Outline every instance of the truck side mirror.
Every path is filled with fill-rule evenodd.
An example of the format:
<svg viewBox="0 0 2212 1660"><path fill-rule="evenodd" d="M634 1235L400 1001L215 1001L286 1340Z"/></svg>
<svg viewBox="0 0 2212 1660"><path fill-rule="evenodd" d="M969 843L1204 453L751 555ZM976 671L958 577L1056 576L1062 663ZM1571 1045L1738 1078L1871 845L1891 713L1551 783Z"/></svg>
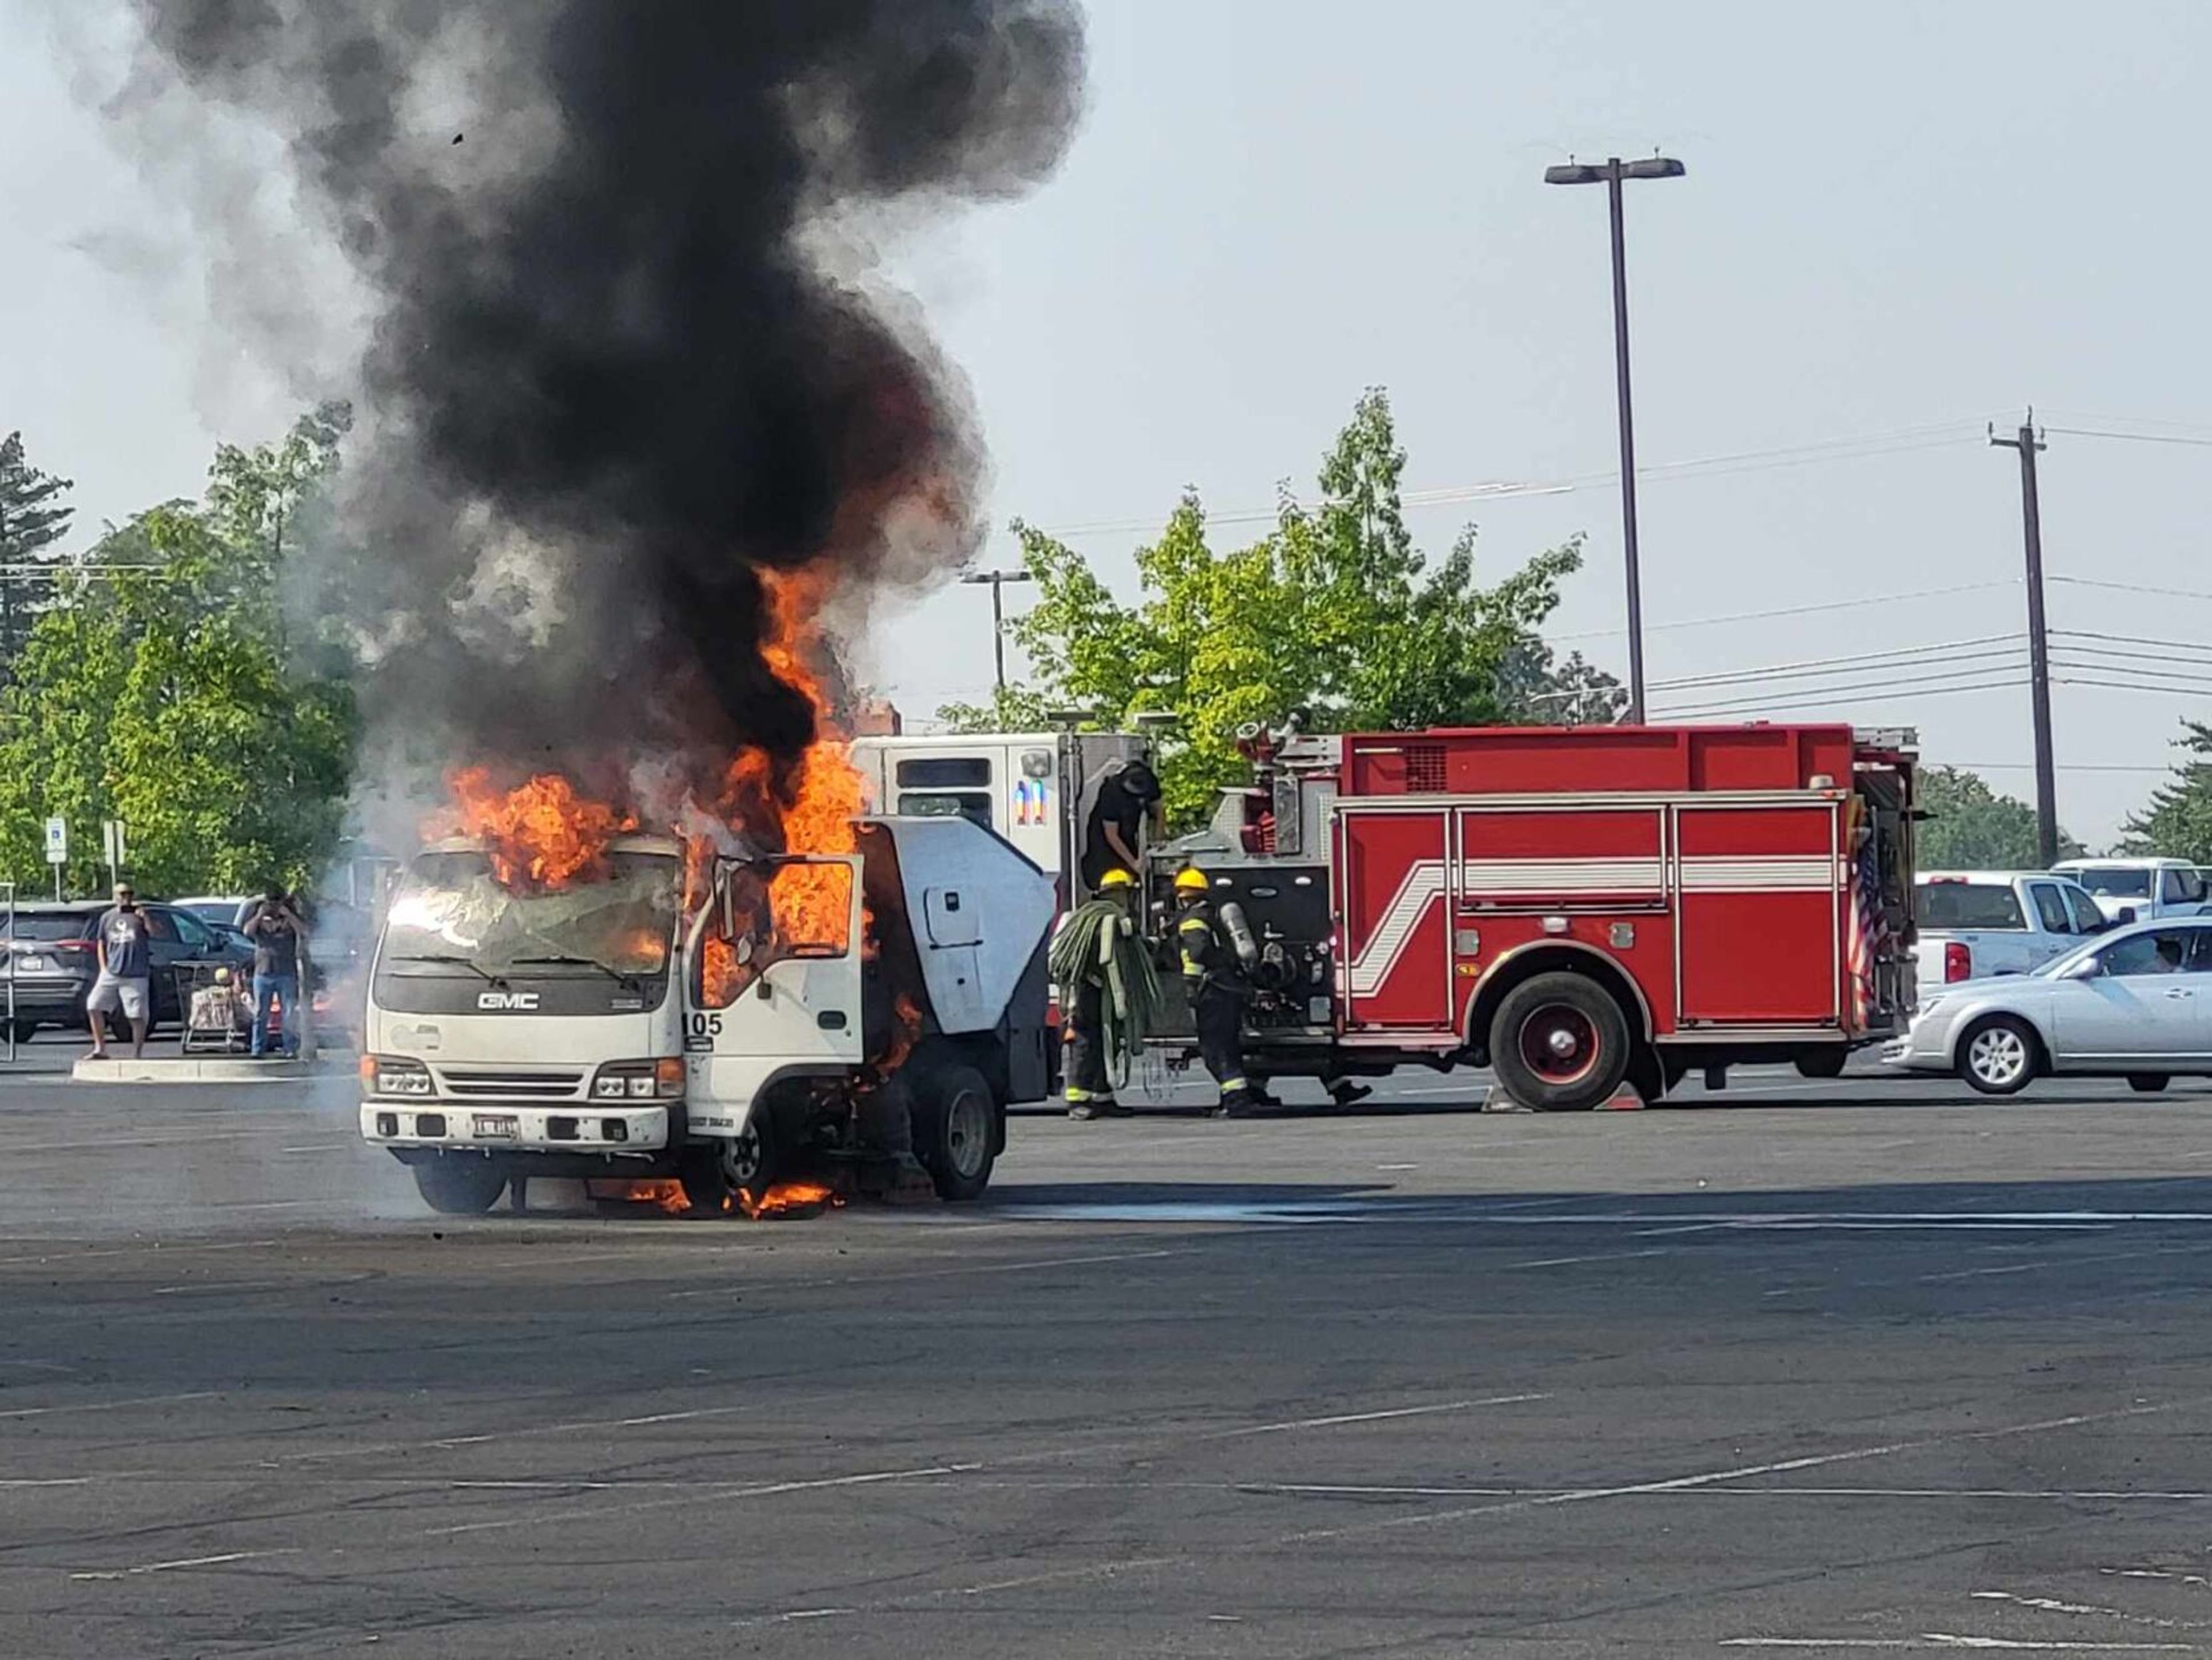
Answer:
<svg viewBox="0 0 2212 1660"><path fill-rule="evenodd" d="M2138 912L2136 908L2130 906L2121 909L2112 926L2128 926L2136 923L2138 919Z"/></svg>

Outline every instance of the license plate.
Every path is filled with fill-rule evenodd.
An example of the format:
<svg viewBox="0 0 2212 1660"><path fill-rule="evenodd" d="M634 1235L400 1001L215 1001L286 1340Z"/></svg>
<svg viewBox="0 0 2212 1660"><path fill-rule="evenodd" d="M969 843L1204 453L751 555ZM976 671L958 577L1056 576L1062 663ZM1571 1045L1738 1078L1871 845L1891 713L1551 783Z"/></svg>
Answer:
<svg viewBox="0 0 2212 1660"><path fill-rule="evenodd" d="M505 1115L495 1116L476 1115L473 1121L476 1137L485 1139L515 1139L519 1134L519 1121L516 1116Z"/></svg>
<svg viewBox="0 0 2212 1660"><path fill-rule="evenodd" d="M25 956L16 959L16 966L19 971L29 973L46 973L53 971L56 965L52 958L36 956Z"/></svg>

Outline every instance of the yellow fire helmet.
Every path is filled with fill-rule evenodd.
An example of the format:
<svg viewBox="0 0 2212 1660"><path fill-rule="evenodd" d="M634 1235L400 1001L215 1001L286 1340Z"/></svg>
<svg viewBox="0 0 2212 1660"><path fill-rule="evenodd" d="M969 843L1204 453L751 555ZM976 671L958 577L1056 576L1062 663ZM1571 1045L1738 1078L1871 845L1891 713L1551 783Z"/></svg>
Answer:
<svg viewBox="0 0 2212 1660"><path fill-rule="evenodd" d="M1203 873L1194 867L1185 867L1177 873L1173 884L1175 891L1179 893L1205 893L1211 891L1210 880Z"/></svg>
<svg viewBox="0 0 2212 1660"><path fill-rule="evenodd" d="M1101 877L1097 885L1102 891L1128 888L1133 885L1134 878L1127 871L1116 867L1107 870Z"/></svg>

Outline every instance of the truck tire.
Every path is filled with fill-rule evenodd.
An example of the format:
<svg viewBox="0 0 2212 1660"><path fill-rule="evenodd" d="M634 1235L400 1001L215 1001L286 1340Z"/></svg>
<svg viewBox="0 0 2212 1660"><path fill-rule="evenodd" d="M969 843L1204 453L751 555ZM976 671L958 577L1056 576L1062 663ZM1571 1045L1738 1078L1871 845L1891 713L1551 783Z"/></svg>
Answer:
<svg viewBox="0 0 2212 1660"><path fill-rule="evenodd" d="M933 1070L918 1082L915 1128L915 1152L929 1173L941 1200L964 1203L981 1196L989 1183L1000 1141L1000 1106L982 1074L965 1064L951 1064Z"/></svg>
<svg viewBox="0 0 2212 1660"><path fill-rule="evenodd" d="M1838 1044L1799 1053L1795 1059L1795 1067L1800 1075L1808 1079L1835 1079L1843 1074L1850 1054L1844 1046Z"/></svg>
<svg viewBox="0 0 2212 1660"><path fill-rule="evenodd" d="M509 1181L505 1172L488 1160L459 1158L442 1155L412 1166L419 1194L433 1210L443 1214L464 1215L482 1214L489 1211L506 1190Z"/></svg>
<svg viewBox="0 0 2212 1660"><path fill-rule="evenodd" d="M1568 972L1539 974L1509 992L1498 1008L1490 1035L1492 1067L1506 1093L1519 1104L1544 1112L1595 1110L1613 1096L1627 1075L1632 1058L1628 1025L1614 999L1586 976Z"/></svg>
<svg viewBox="0 0 2212 1660"><path fill-rule="evenodd" d="M693 1219L710 1219L759 1207L780 1177L781 1155L774 1129L773 1116L764 1104L755 1108L738 1137L715 1140L690 1148L684 1156L680 1177Z"/></svg>
<svg viewBox="0 0 2212 1660"><path fill-rule="evenodd" d="M2033 1029L2014 1017L1998 1016L1983 1019L1970 1029L1960 1042L1955 1065L1960 1078L1977 1091L1991 1096L2008 1096L2022 1091L2035 1078L2039 1067L2040 1043Z"/></svg>

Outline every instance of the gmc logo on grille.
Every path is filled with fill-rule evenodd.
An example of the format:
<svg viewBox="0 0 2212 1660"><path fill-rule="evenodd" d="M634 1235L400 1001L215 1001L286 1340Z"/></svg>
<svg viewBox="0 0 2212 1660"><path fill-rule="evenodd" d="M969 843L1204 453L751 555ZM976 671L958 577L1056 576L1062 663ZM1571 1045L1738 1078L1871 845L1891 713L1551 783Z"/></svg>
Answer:
<svg viewBox="0 0 2212 1660"><path fill-rule="evenodd" d="M477 998L477 1007L483 1012L536 1012L539 1006L540 994L490 991L480 994Z"/></svg>

